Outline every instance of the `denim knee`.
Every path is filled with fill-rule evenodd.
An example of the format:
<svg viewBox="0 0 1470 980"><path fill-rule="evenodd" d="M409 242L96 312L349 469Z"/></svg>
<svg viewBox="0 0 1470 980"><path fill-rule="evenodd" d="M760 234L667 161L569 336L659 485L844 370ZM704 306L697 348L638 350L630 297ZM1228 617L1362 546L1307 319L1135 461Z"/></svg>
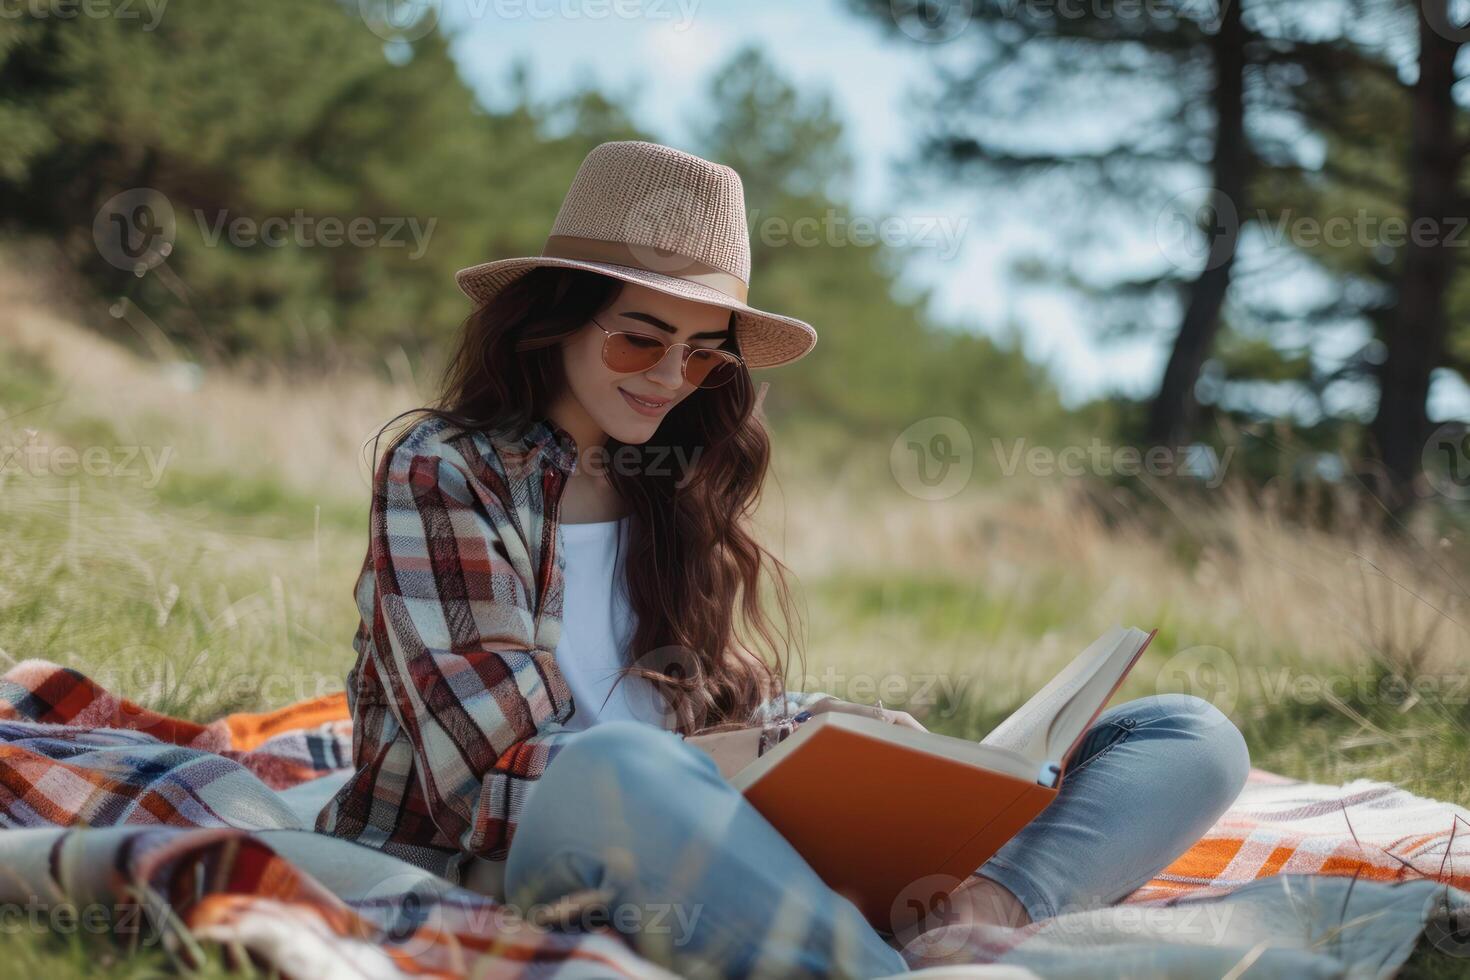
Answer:
<svg viewBox="0 0 1470 980"><path fill-rule="evenodd" d="M1248 747L1242 734L1230 719L1208 700L1194 695L1173 692L1157 695L1152 700L1169 725L1189 734L1192 739L1191 764L1203 786L1218 792L1215 800L1221 810L1234 801L1244 787L1251 765Z"/></svg>
<svg viewBox="0 0 1470 980"><path fill-rule="evenodd" d="M544 811L548 804L563 813L596 813L612 804L616 811L635 801L660 800L665 813L675 810L682 797L677 788L702 774L719 779L719 770L712 757L697 748L685 744L676 734L638 721L617 720L600 723L578 734L558 750L533 795L542 798L538 808Z"/></svg>
<svg viewBox="0 0 1470 980"><path fill-rule="evenodd" d="M674 734L637 721L618 720L601 723L579 733L560 748L539 780L523 812L507 858L506 875L508 888L550 861L604 855L610 851L641 850L649 843L645 838L652 833L649 807L657 807L663 831L687 824L676 784L690 779L707 754L685 744ZM719 770L710 759L716 778Z"/></svg>

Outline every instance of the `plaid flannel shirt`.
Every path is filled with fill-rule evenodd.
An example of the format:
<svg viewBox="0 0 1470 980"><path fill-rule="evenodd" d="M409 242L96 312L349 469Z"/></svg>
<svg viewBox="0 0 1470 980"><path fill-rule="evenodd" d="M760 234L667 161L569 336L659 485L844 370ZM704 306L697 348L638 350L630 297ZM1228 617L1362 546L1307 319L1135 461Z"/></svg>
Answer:
<svg viewBox="0 0 1470 980"><path fill-rule="evenodd" d="M560 496L577 463L574 439L551 419L540 419L519 437L464 429L432 416L415 423L384 456L374 477L369 548L354 592L362 620L352 643L358 656L345 681L353 723L353 776L318 814L316 830L379 848L458 883L471 857L503 863L528 797L558 750L578 733L565 727L575 703L553 655L563 630L563 561L558 536ZM749 722L769 726L822 695L786 692L758 706Z"/></svg>

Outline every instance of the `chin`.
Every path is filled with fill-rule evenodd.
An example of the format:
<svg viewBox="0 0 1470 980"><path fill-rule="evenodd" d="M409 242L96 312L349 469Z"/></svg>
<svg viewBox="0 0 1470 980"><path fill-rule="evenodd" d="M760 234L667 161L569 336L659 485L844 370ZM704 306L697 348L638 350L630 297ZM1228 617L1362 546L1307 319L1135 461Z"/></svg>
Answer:
<svg viewBox="0 0 1470 980"><path fill-rule="evenodd" d="M631 420L620 420L620 424L615 427L607 429L608 433L625 445L640 445L646 442L655 435L659 427L660 420L646 419L639 418Z"/></svg>
<svg viewBox="0 0 1470 980"><path fill-rule="evenodd" d="M629 445L638 445L646 442L653 437L662 422L662 418L650 418L637 415L622 402L621 396L615 395L618 399L617 404L609 407L600 423L604 432L621 443Z"/></svg>

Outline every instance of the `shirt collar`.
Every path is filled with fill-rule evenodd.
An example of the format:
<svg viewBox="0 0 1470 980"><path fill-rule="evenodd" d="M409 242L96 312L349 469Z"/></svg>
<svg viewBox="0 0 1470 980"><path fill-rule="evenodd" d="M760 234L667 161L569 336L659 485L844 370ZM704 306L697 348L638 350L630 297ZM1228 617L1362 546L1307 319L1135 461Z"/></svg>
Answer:
<svg viewBox="0 0 1470 980"><path fill-rule="evenodd" d="M532 422L527 439L527 445L543 454L553 466L570 475L575 471L578 451L574 437L548 416Z"/></svg>

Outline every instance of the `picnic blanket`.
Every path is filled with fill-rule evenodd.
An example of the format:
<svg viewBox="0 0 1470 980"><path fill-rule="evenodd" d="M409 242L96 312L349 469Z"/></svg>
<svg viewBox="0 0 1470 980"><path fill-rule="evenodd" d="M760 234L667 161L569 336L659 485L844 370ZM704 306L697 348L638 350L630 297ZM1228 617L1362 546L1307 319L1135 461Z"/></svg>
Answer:
<svg viewBox="0 0 1470 980"><path fill-rule="evenodd" d="M351 772L352 725L343 693L313 698L267 713L235 713L204 724L157 713L112 693L84 674L50 661L30 658L0 677L0 909L29 906L45 921L67 907L75 931L105 932L127 949L158 945L191 966L203 962L202 944L217 943L229 963L266 965L289 977L670 977L610 929L566 933L523 921L492 899L362 845L313 832L315 814ZM901 951L916 974L943 976L1375 977L1392 975L1422 936L1450 956L1470 958L1470 811L1373 781L1321 786L1254 769L1237 802L1198 843L1150 882L1112 907L1056 916L1018 929L956 925L923 933Z"/></svg>

